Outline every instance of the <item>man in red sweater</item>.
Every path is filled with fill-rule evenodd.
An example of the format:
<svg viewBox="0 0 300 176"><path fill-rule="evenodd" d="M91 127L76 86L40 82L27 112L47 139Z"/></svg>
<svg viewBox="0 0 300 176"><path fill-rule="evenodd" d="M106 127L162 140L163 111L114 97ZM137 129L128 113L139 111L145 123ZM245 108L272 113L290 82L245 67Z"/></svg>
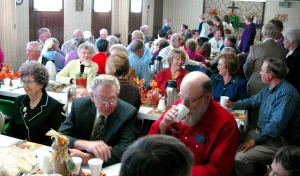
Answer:
<svg viewBox="0 0 300 176"><path fill-rule="evenodd" d="M179 95L180 99L175 102L172 107L168 110L155 122L153 124L148 135L157 134L164 134L173 136L177 138L187 146L194 156L194 164L192 170L192 176L204 176L202 175L229 176L232 169L234 159L239 142L239 134L236 122L233 115L219 105L216 101L212 99L212 84L208 76L200 72L191 72L184 78L180 87ZM180 122L175 122L174 119L177 115L177 104L181 103L188 107L190 110L189 114Z"/></svg>
<svg viewBox="0 0 300 176"><path fill-rule="evenodd" d="M106 59L107 61L109 51L108 50L109 42L105 39L100 39L97 43L97 48L99 52L95 55L92 57L92 61L96 63L97 63L98 67L98 71L97 74L105 74L105 69Z"/></svg>

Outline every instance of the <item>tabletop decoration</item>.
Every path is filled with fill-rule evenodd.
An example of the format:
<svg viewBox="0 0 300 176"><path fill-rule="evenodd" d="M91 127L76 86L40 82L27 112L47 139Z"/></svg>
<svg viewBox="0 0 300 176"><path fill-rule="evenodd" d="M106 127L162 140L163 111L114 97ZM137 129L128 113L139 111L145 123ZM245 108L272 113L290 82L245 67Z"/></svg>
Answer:
<svg viewBox="0 0 300 176"><path fill-rule="evenodd" d="M68 147L69 141L68 137L59 133L52 129L46 133L47 136L51 136L50 137L55 139L53 144L51 146L53 150L52 157L51 155L50 162L54 162L54 172L57 173L67 176L72 175L76 170L76 165L73 161L68 151Z"/></svg>
<svg viewBox="0 0 300 176"><path fill-rule="evenodd" d="M156 108L159 102L159 100L165 96L165 93L159 88L155 86L157 86L157 82L154 80L153 80L150 82L150 86L153 88L149 90L144 89L144 79L139 80L139 78L134 78L133 81L135 85L137 85L140 90L141 98L142 105Z"/></svg>
<svg viewBox="0 0 300 176"><path fill-rule="evenodd" d="M20 72L18 71L14 72L14 71L10 69L10 65L8 64L4 64L0 73L0 81L4 82L2 81L6 78L10 78L11 80L20 78ZM12 86L12 82L11 81L10 86Z"/></svg>

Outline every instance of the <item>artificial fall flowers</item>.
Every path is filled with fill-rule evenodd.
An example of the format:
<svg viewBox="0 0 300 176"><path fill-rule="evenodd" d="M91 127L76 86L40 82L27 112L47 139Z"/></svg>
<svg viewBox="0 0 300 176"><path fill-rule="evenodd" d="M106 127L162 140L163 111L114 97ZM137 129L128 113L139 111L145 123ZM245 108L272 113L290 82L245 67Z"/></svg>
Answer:
<svg viewBox="0 0 300 176"><path fill-rule="evenodd" d="M10 69L10 65L8 64L4 64L4 65L0 73L0 80L3 81L3 79L8 78L10 78L12 81L12 79L16 79L20 78L20 73L19 71L15 72L11 70Z"/></svg>
<svg viewBox="0 0 300 176"><path fill-rule="evenodd" d="M151 81L150 86L153 88L149 90L144 89L144 79L139 80L138 78L134 78L133 81L135 85L137 85L140 90L141 97L141 101L144 106L157 107L158 104L160 99L165 96L165 94L161 89L156 87L157 85L156 81L154 80Z"/></svg>

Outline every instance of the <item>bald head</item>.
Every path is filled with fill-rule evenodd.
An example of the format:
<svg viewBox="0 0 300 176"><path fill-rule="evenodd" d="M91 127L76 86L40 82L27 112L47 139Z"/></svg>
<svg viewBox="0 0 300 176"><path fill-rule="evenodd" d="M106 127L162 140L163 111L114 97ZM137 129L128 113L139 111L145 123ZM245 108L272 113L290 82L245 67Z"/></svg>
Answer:
<svg viewBox="0 0 300 176"><path fill-rule="evenodd" d="M185 76L181 84L180 89L181 90L187 90L185 89L194 90L200 90L201 92L208 93L212 93L212 84L210 79L207 75L203 73L198 71L193 71L195 72L191 72Z"/></svg>

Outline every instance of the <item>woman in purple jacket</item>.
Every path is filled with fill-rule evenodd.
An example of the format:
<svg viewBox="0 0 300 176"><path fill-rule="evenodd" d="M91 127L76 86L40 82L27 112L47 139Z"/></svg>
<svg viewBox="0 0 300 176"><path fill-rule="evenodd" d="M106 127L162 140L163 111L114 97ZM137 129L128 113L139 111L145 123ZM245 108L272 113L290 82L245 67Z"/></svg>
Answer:
<svg viewBox="0 0 300 176"><path fill-rule="evenodd" d="M256 27L254 23L253 22L254 15L251 13L246 13L244 17L244 21L246 25L246 26L243 32L241 37L241 41L239 46L238 49L243 53L248 53L249 51L250 46L254 44L254 40L256 33Z"/></svg>

